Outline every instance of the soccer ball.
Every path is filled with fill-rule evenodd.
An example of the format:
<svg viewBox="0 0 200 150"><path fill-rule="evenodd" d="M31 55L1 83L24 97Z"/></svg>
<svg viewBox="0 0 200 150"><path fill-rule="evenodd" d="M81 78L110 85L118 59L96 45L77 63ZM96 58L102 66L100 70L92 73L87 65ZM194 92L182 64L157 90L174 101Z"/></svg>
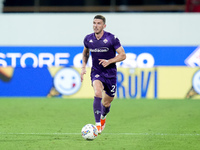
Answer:
<svg viewBox="0 0 200 150"><path fill-rule="evenodd" d="M83 138L87 140L93 140L97 137L98 133L98 130L95 125L91 124L88 124L84 126L81 131L82 135Z"/></svg>

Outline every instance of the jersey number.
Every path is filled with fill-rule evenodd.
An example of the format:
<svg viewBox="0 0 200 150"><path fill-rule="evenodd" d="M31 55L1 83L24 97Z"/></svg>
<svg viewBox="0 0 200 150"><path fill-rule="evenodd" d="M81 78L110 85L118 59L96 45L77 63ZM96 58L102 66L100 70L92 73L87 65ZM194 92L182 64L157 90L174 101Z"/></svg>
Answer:
<svg viewBox="0 0 200 150"><path fill-rule="evenodd" d="M111 92L114 92L115 88L115 85L112 85L112 89Z"/></svg>

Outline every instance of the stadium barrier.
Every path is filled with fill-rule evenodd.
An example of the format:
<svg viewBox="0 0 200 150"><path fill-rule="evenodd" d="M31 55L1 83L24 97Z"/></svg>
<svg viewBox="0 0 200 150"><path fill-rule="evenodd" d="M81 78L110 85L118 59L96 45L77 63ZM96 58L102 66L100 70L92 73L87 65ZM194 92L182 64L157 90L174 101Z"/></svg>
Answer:
<svg viewBox="0 0 200 150"><path fill-rule="evenodd" d="M171 11L184 12L185 10L186 5L153 5L135 6L127 6L123 5L125 6L56 6L58 7L54 6L5 6L3 10L3 12L7 13L10 12L126 12L166 12L164 11L171 12Z"/></svg>

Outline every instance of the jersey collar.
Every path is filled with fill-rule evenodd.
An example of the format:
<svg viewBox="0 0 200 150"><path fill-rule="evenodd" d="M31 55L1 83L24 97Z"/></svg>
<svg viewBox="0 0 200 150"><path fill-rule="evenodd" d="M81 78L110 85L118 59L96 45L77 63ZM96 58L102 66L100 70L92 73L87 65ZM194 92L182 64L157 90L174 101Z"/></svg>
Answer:
<svg viewBox="0 0 200 150"><path fill-rule="evenodd" d="M102 40L106 35L106 33L105 35L106 31L104 31L103 35L99 40ZM98 40L96 37L94 32L93 35L93 36L95 40Z"/></svg>

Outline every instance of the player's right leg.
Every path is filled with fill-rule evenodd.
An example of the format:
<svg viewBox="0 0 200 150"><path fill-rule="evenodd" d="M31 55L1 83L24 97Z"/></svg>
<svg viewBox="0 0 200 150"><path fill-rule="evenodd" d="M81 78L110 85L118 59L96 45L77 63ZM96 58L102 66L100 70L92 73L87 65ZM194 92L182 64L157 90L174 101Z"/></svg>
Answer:
<svg viewBox="0 0 200 150"><path fill-rule="evenodd" d="M105 127L106 123L106 116L101 115L101 131L103 131Z"/></svg>
<svg viewBox="0 0 200 150"><path fill-rule="evenodd" d="M95 120L97 129L98 129L98 133L101 134L101 121L100 123L101 115L101 108L102 92L104 87L103 86L102 82L99 80L94 80L93 83L94 95L95 95L94 97L93 108Z"/></svg>

